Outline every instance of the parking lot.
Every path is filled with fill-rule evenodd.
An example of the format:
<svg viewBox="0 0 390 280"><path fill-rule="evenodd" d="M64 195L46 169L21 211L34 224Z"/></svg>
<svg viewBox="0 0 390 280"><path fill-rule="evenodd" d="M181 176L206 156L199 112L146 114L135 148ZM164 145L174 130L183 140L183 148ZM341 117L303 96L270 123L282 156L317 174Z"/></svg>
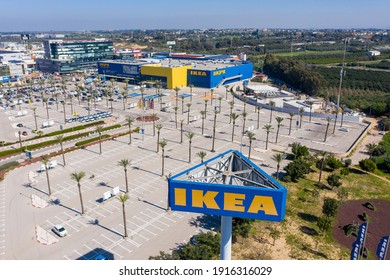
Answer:
<svg viewBox="0 0 390 280"><path fill-rule="evenodd" d="M146 259L150 256L158 254L160 250L168 251L198 232L218 226L218 218L210 217L207 224L199 223L200 214L177 212L167 212L167 182L165 176L177 173L201 162L196 152L207 151L206 160L229 149L241 150L247 156L249 147L248 137L241 134L243 121L241 116L236 122L234 141L231 141L232 125L229 119L231 95L225 101L225 89L216 89L216 96L221 96L221 113L217 114L215 145L215 153L211 153L214 116L214 109L219 110L219 99L208 100L207 116L204 122L204 134L201 133L202 122L200 111L205 109L204 89L193 89L189 124L186 104L190 102L189 88L183 88L180 93L185 97L183 114L181 109L182 99L178 100L177 125L176 129L174 91L167 91L163 99L164 112L159 111L160 106L156 100L155 108L143 111L132 104L137 103L137 96L128 100L124 111L122 101L113 102L112 116L106 119L112 123L123 122L126 116L138 117L156 113L160 119L155 123L162 125L160 140L166 139L164 177L162 171L161 147L157 154L157 133L153 136L152 122L137 121L132 125L144 128L144 134L136 133L132 135L132 144L128 145L128 136L119 137L102 143L102 155L99 154L99 144L65 154L67 165L62 167L62 156L54 158L59 164L48 171L52 193L49 198L45 172L39 172L41 162L19 168L9 173L4 181L0 183L0 259L93 259L102 254L113 259ZM298 141L312 149L345 152L365 128L364 124L344 123L350 132L339 131L337 126L334 135L330 124L327 142L323 141L327 121L313 118L310 123L305 117L301 128L295 126L295 119L289 136L289 115L273 111L272 128L269 137L268 150L265 150L266 132L262 127L269 122L270 110L260 110L259 130L257 127L257 114L252 106L247 105L245 111L249 113L244 130L255 132L251 155L252 160L270 174L276 172L276 163L270 160L275 151L290 151L289 144ZM124 169L117 164L122 159L132 160L128 168L129 188L129 199L126 203L126 221L129 237L123 238L124 230L122 206L117 196L104 200L102 194L119 186L121 194L125 192ZM11 126L4 131L17 131L13 124L22 123L30 129L34 129L34 120L31 116L15 117L15 112L7 110L2 113ZM84 171L87 175L80 181L86 215L80 215L80 203L77 183L70 178L70 173ZM58 242L48 245L37 242L36 227L43 228L45 233L57 238ZM61 105L59 111L50 108L50 115L58 129L59 125L67 127L75 123L65 123ZM68 235L61 238L51 232L52 226L62 224L68 230ZM189 146L185 131L195 132L195 136L192 140L192 162L189 164ZM34 194L47 203L47 207L34 207L31 199ZM277 126L275 119L276 115L284 118L280 129L278 143L275 143ZM245 105L236 99L233 111L241 115ZM41 121L45 120L46 109L41 106L38 112ZM87 114L82 109L86 102L80 105L74 100L74 109ZM102 100L97 109L111 111ZM181 140L180 120L183 120L183 144ZM155 89L147 89L145 95L155 94ZM57 130L53 127L46 130ZM32 181L30 174L34 174Z"/></svg>

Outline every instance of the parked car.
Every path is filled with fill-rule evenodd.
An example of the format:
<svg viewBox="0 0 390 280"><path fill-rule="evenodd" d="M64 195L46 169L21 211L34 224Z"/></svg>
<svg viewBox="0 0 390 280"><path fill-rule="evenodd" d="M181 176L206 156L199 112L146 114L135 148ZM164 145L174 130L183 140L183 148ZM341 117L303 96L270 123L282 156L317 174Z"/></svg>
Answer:
<svg viewBox="0 0 390 280"><path fill-rule="evenodd" d="M23 127L23 124L22 123L18 123L17 126L18 127Z"/></svg>
<svg viewBox="0 0 390 280"><path fill-rule="evenodd" d="M55 225L52 229L52 231L58 235L58 236L63 237L67 235L68 233L66 229L61 225Z"/></svg>

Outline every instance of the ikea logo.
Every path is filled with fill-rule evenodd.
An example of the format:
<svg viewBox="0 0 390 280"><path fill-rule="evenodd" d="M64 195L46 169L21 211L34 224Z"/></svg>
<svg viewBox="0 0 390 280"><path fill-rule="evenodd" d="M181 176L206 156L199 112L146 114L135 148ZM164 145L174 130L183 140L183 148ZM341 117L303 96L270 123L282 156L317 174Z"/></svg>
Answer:
<svg viewBox="0 0 390 280"><path fill-rule="evenodd" d="M248 200L246 194L239 193L208 191L193 189L188 193L186 188L174 188L174 198L175 196L174 204L180 206L187 206L187 196L190 196L191 207L230 211L251 213L257 215L260 211L267 215L279 216L278 215L272 196L262 196L256 195ZM220 196L219 200L216 199Z"/></svg>
<svg viewBox="0 0 390 280"><path fill-rule="evenodd" d="M213 74L213 76L218 76L219 75L226 74L226 70L217 70L219 71L214 71Z"/></svg>
<svg viewBox="0 0 390 280"><path fill-rule="evenodd" d="M109 67L109 64L105 63L100 63L100 65L99 63L100 67Z"/></svg>
<svg viewBox="0 0 390 280"><path fill-rule="evenodd" d="M207 76L206 72L202 71L197 71L191 70L190 73L190 75L199 76Z"/></svg>

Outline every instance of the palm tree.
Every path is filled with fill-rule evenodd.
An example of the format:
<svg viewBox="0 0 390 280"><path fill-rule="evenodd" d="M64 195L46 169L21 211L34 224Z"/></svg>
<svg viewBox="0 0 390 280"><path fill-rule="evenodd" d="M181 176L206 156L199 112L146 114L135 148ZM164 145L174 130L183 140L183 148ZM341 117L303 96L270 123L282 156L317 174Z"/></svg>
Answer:
<svg viewBox="0 0 390 280"><path fill-rule="evenodd" d="M164 162L165 152L165 148L167 144L167 142L164 138L163 140L159 142L159 144L162 150L162 171L161 176L164 176Z"/></svg>
<svg viewBox="0 0 390 280"><path fill-rule="evenodd" d="M130 163L131 161L127 159L121 159L118 163L118 165L124 168L125 177L126 193L128 193L129 192L128 183L127 171L127 167Z"/></svg>
<svg viewBox="0 0 390 280"><path fill-rule="evenodd" d="M49 196L52 194L51 189L49 177L49 159L47 157L43 156L41 157L41 161L44 165L46 176L48 188L48 192Z"/></svg>
<svg viewBox="0 0 390 280"><path fill-rule="evenodd" d="M263 129L265 129L267 134L266 139L266 149L267 151L268 147L269 134L272 128L272 125L271 124L267 124L263 126Z"/></svg>
<svg viewBox="0 0 390 280"><path fill-rule="evenodd" d="M161 124L157 124L156 126L157 132L157 148L156 153L160 152L159 151L159 146L160 140L159 142L160 136L160 130L161 130L163 126Z"/></svg>
<svg viewBox="0 0 390 280"><path fill-rule="evenodd" d="M66 106L65 102L62 101L61 103L63 107L64 122L65 124L66 122L66 109L65 111Z"/></svg>
<svg viewBox="0 0 390 280"><path fill-rule="evenodd" d="M182 112L182 116L184 113L184 97L185 99L184 95L181 96L182 104L182 111L181 109Z"/></svg>
<svg viewBox="0 0 390 280"><path fill-rule="evenodd" d="M191 151L192 139L195 135L195 133L191 132L187 131L189 132L186 132L185 136L186 134L186 136L189 140L189 163L191 163Z"/></svg>
<svg viewBox="0 0 390 280"><path fill-rule="evenodd" d="M128 236L126 221L125 203L128 199L129 197L127 193L126 194L122 194L118 196L118 198L122 205L123 222L124 224L124 238L127 238Z"/></svg>
<svg viewBox="0 0 390 280"><path fill-rule="evenodd" d="M153 136L155 136L155 121L157 120L158 116L156 113L152 113L154 114L151 114L151 116L153 124Z"/></svg>
<svg viewBox="0 0 390 280"><path fill-rule="evenodd" d="M230 101L229 100L230 110L230 115L229 113L230 118L229 123L231 123L231 119L232 121L231 116L231 115L233 111L234 105L234 100Z"/></svg>
<svg viewBox="0 0 390 280"><path fill-rule="evenodd" d="M71 179L77 182L78 189L79 191L79 195L81 207L81 214L84 215L85 213L84 208L82 195L81 190L81 183L80 185L81 180L85 177L85 172L81 171L79 173L75 172L74 171L71 175Z"/></svg>
<svg viewBox="0 0 390 280"><path fill-rule="evenodd" d="M214 116L213 131L213 136L212 147L211 152L215 152L214 146L215 142L216 126L216 120L218 112L217 110L214 110Z"/></svg>
<svg viewBox="0 0 390 280"><path fill-rule="evenodd" d="M120 93L122 97L123 109L125 112L126 108L126 101L127 95L126 91L124 91Z"/></svg>
<svg viewBox="0 0 390 280"><path fill-rule="evenodd" d="M233 143L234 137L234 132L236 120L239 116L237 113L231 113L230 115L230 119L231 118L233 122L232 131L232 136L231 140Z"/></svg>
<svg viewBox="0 0 390 280"><path fill-rule="evenodd" d="M248 115L248 113L244 110L242 114L243 120L243 124L242 133L246 132L245 131L246 118Z"/></svg>
<svg viewBox="0 0 390 280"><path fill-rule="evenodd" d="M331 119L332 118L328 117L325 119L327 120L327 124L325 133L324 142L326 142L327 138L328 130L331 120Z"/></svg>
<svg viewBox="0 0 390 280"><path fill-rule="evenodd" d="M131 126L134 121L134 119L129 116L127 116L126 119L127 125L128 123L129 133L129 143L127 144L131 144L132 140L131 133L132 135Z"/></svg>
<svg viewBox="0 0 390 280"><path fill-rule="evenodd" d="M205 103L205 107L204 111L207 116L207 105L208 101L206 98Z"/></svg>
<svg viewBox="0 0 390 280"><path fill-rule="evenodd" d="M45 97L43 100L45 104L46 108L47 115L47 119L51 118L49 116L48 102L48 98Z"/></svg>
<svg viewBox="0 0 390 280"><path fill-rule="evenodd" d="M204 133L204 121L206 116L206 112L204 111L200 111L201 116L202 120L202 136Z"/></svg>
<svg viewBox="0 0 390 280"><path fill-rule="evenodd" d="M66 163L64 154L63 145L64 136L62 135L58 135L56 138L56 140L60 145L61 152L63 160L63 164L65 167Z"/></svg>
<svg viewBox="0 0 390 280"><path fill-rule="evenodd" d="M219 103L219 113L221 113L221 103L222 97L218 97Z"/></svg>
<svg viewBox="0 0 390 280"><path fill-rule="evenodd" d="M181 136L180 140L180 144L183 143L183 127L184 119L181 119L180 122L180 134Z"/></svg>
<svg viewBox="0 0 390 280"><path fill-rule="evenodd" d="M203 163L205 156L206 158L207 153L204 151L199 151L196 155L201 159L201 163Z"/></svg>
<svg viewBox="0 0 390 280"><path fill-rule="evenodd" d="M261 106L257 106L255 107L257 110L257 129L259 129L259 125L260 115Z"/></svg>
<svg viewBox="0 0 390 280"><path fill-rule="evenodd" d="M270 101L269 103L270 109L270 117L269 122L270 124L272 120L272 116L275 105L276 105L274 101Z"/></svg>
<svg viewBox="0 0 390 280"><path fill-rule="evenodd" d="M343 125L343 121L346 108L346 106L344 105L342 105L340 106L341 110L341 122L340 127L344 126Z"/></svg>
<svg viewBox="0 0 390 280"><path fill-rule="evenodd" d="M338 109L334 111L335 117L335 118L332 134L336 133L335 132L336 126L338 115Z"/></svg>
<svg viewBox="0 0 390 280"><path fill-rule="evenodd" d="M309 122L311 122L312 112L312 110L313 102L310 101L306 103L309 105L310 109L309 118Z"/></svg>
<svg viewBox="0 0 390 280"><path fill-rule="evenodd" d="M228 94L228 91L229 85L225 85L224 88L225 86L225 100L227 100L228 96L227 98Z"/></svg>
<svg viewBox="0 0 390 280"><path fill-rule="evenodd" d="M74 113L73 108L73 97L71 94L69 97L71 109L71 115L73 116Z"/></svg>
<svg viewBox="0 0 390 280"><path fill-rule="evenodd" d="M172 89L175 91L176 99L175 97L176 102L175 106L178 107L178 93L181 89L180 88L176 86L176 87Z"/></svg>
<svg viewBox="0 0 390 280"><path fill-rule="evenodd" d="M289 112L291 113L288 113L290 117L289 120L290 120L289 129L289 135L291 135L292 121L295 115L296 114Z"/></svg>
<svg viewBox="0 0 390 280"><path fill-rule="evenodd" d="M255 134L253 132L249 132L248 131L247 136L249 139L249 149L248 156L249 160L251 156L251 152L252 142L254 138L255 140Z"/></svg>
<svg viewBox="0 0 390 280"><path fill-rule="evenodd" d="M248 101L248 98L244 97L242 100L244 104L244 108L243 112L246 112L246 105Z"/></svg>
<svg viewBox="0 0 390 280"><path fill-rule="evenodd" d="M371 160L374 151L377 149L378 145L374 143L370 143L366 145L366 148L369 153L370 157L369 157Z"/></svg>
<svg viewBox="0 0 390 280"><path fill-rule="evenodd" d="M179 108L176 106L173 108L175 112L175 125L177 129L177 112Z"/></svg>
<svg viewBox="0 0 390 280"><path fill-rule="evenodd" d="M36 109L38 108L35 107L33 108L32 108L34 116L35 125L35 129L37 132L38 128L37 121Z"/></svg>
<svg viewBox="0 0 390 280"><path fill-rule="evenodd" d="M187 124L189 124L190 114L190 109L192 104L191 103L187 103L186 105L188 109L187 112L188 113L187 116Z"/></svg>
<svg viewBox="0 0 390 280"><path fill-rule="evenodd" d="M300 120L299 128L301 128L302 124L303 114L305 111L303 107L302 106L299 110Z"/></svg>
<svg viewBox="0 0 390 280"><path fill-rule="evenodd" d="M285 158L285 155L281 153L277 153L272 156L272 159L277 162L277 166L276 179L279 180L279 176L280 164Z"/></svg>
<svg viewBox="0 0 390 280"><path fill-rule="evenodd" d="M103 128L102 126L98 126L95 128L95 132L99 134L99 154L102 154L102 146L101 142L102 138L101 135L102 137Z"/></svg>
<svg viewBox="0 0 390 280"><path fill-rule="evenodd" d="M278 117L275 118L277 122L277 128L276 139L275 143L277 143L278 139L279 132L281 124L284 119L284 118L278 116Z"/></svg>
<svg viewBox="0 0 390 280"><path fill-rule="evenodd" d="M192 102L192 94L194 85L192 84L189 85L190 91L190 102Z"/></svg>
<svg viewBox="0 0 390 280"><path fill-rule="evenodd" d="M214 104L213 103L214 93L214 89L210 89L210 105Z"/></svg>
<svg viewBox="0 0 390 280"><path fill-rule="evenodd" d="M327 155L328 157L328 152L324 151L320 151L319 154L321 156L322 156L320 167L319 178L318 182L320 183L321 181L323 169L325 165L326 159Z"/></svg>

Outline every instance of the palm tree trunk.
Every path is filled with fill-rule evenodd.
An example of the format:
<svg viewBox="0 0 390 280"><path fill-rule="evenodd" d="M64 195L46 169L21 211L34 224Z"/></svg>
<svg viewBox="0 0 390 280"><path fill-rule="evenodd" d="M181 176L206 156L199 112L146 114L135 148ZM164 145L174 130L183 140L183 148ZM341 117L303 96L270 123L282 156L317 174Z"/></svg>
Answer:
<svg viewBox="0 0 390 280"><path fill-rule="evenodd" d="M251 157L251 150L252 142L250 139L250 143L248 156L249 160Z"/></svg>
<svg viewBox="0 0 390 280"><path fill-rule="evenodd" d="M233 122L232 133L232 137L231 141L233 142L234 140L234 134L235 122Z"/></svg>
<svg viewBox="0 0 390 280"><path fill-rule="evenodd" d="M102 154L102 146L101 139L102 141L101 136L101 135L99 132L99 153Z"/></svg>
<svg viewBox="0 0 390 280"><path fill-rule="evenodd" d="M162 151L162 177L164 174L164 148Z"/></svg>
<svg viewBox="0 0 390 280"><path fill-rule="evenodd" d="M51 192L51 189L49 177L48 168L49 168L47 164L45 164L45 170L47 181L48 187L48 191L49 197L52 193Z"/></svg>
<svg viewBox="0 0 390 280"><path fill-rule="evenodd" d="M64 144L60 143L62 156L63 160L63 165L65 166L66 165L65 158L64 154L63 145Z"/></svg>
<svg viewBox="0 0 390 280"><path fill-rule="evenodd" d="M279 170L280 166L281 165L277 164L277 170L276 175L276 179L279 180Z"/></svg>
<svg viewBox="0 0 390 280"><path fill-rule="evenodd" d="M189 143L189 163L191 163L191 140Z"/></svg>
<svg viewBox="0 0 390 280"><path fill-rule="evenodd" d="M130 145L132 141L131 136L131 125L129 125L129 143Z"/></svg>
<svg viewBox="0 0 390 280"><path fill-rule="evenodd" d="M326 129L325 135L324 142L326 142L328 131L329 124L328 122Z"/></svg>
<svg viewBox="0 0 390 280"><path fill-rule="evenodd" d="M266 151L268 148L268 142L269 136L269 132L267 132L266 143Z"/></svg>
<svg viewBox="0 0 390 280"><path fill-rule="evenodd" d="M257 129L259 129L259 122L260 114L260 110L258 107L257 111L258 109L257 114L258 112L257 119Z"/></svg>
<svg viewBox="0 0 390 280"><path fill-rule="evenodd" d="M123 202L122 205L123 218L124 228L124 238L127 238L128 236L126 221L125 205Z"/></svg>
<svg viewBox="0 0 390 280"><path fill-rule="evenodd" d="M83 200L81 191L81 187L80 183L78 183L79 195L81 206L81 213L83 216L85 212L84 209Z"/></svg>
<svg viewBox="0 0 390 280"><path fill-rule="evenodd" d="M160 152L159 151L159 145L160 131L158 131L157 134L157 146L156 153Z"/></svg>
<svg viewBox="0 0 390 280"><path fill-rule="evenodd" d="M278 124L278 126L276 135L276 139L275 143L277 144L279 131L280 127Z"/></svg>
<svg viewBox="0 0 390 280"><path fill-rule="evenodd" d="M129 191L128 184L127 169L124 170L125 174L125 179L126 189L126 193L130 192Z"/></svg>

